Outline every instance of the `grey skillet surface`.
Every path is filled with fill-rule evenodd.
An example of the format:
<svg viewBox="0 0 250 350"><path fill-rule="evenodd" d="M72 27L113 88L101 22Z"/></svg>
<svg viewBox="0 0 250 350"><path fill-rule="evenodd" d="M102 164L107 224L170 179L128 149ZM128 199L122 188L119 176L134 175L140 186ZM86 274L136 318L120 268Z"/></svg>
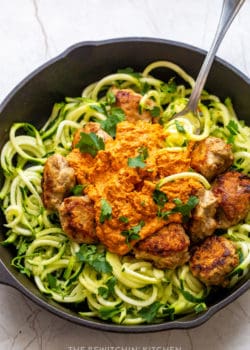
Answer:
<svg viewBox="0 0 250 350"><path fill-rule="evenodd" d="M28 121L40 127L47 118L54 103L60 101L66 96L78 96L81 92L83 87L107 74L114 72L119 68L130 66L139 71L149 63L159 59L169 60L181 65L189 74L196 77L204 57L204 52L196 48L180 43L157 39L139 38L127 38L94 42L83 42L73 46L32 73L25 79L9 94L0 107L1 128L0 132L1 140L1 146L6 141L10 125L17 121ZM100 320L84 319L65 307L54 302L41 294L30 280L16 271L10 264L13 253L13 249L0 246L0 282L14 287L44 308L63 318L82 325L97 329L116 332L131 333L149 332L179 328L192 328L205 322L216 312L244 293L250 286L248 276L238 285L229 291L221 291L209 300L209 309L202 314L185 316L174 321L168 321L160 324L131 326L114 325ZM227 96L231 96L237 114L250 125L250 83L249 79L236 69L221 60L216 59L211 71L205 88L223 99ZM155 70L156 76L167 79L173 76L173 72L166 70ZM3 238L3 228L1 223L1 241Z"/></svg>

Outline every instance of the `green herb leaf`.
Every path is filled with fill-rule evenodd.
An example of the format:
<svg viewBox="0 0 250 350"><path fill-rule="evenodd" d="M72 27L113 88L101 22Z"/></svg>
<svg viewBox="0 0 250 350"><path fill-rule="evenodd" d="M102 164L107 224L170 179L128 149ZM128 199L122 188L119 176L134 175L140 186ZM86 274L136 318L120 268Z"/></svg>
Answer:
<svg viewBox="0 0 250 350"><path fill-rule="evenodd" d="M137 155L139 156L132 158L128 158L128 166L132 168L143 168L147 165L146 164L143 159L141 155Z"/></svg>
<svg viewBox="0 0 250 350"><path fill-rule="evenodd" d="M176 120L175 121L175 125L178 132L185 134L186 132L183 126Z"/></svg>
<svg viewBox="0 0 250 350"><path fill-rule="evenodd" d="M177 88L177 84L175 82L173 77L172 80L171 78L167 84L162 84L161 87L161 91L168 94L171 93L172 93L176 92Z"/></svg>
<svg viewBox="0 0 250 350"><path fill-rule="evenodd" d="M128 222L129 224L129 219L127 217L123 216L121 216L120 218L119 216L119 221L127 224Z"/></svg>
<svg viewBox="0 0 250 350"><path fill-rule="evenodd" d="M141 83L141 94L143 95L147 93L150 89L150 85L146 82L145 83Z"/></svg>
<svg viewBox="0 0 250 350"><path fill-rule="evenodd" d="M234 136L238 134L239 132L238 124L233 120L230 120L226 127L229 131L231 135L235 135Z"/></svg>
<svg viewBox="0 0 250 350"><path fill-rule="evenodd" d="M98 251L98 250L97 246L93 245L82 244L79 251L76 254L77 259L78 261L87 263L92 267L98 272L103 273L111 273L112 271L112 267L106 259L106 255L105 251Z"/></svg>
<svg viewBox="0 0 250 350"><path fill-rule="evenodd" d="M49 286L51 289L55 289L57 284L57 278L51 274L49 274L51 273L47 274L47 277Z"/></svg>
<svg viewBox="0 0 250 350"><path fill-rule="evenodd" d="M96 156L96 155L99 150L103 150L105 149L105 145L103 139L95 134L96 133L87 133L81 132L80 135L80 139L78 143L76 144L76 148L79 148L81 152L91 154L93 157Z"/></svg>
<svg viewBox="0 0 250 350"><path fill-rule="evenodd" d="M175 308L174 307L164 306L162 310L162 315L164 318L169 317L170 320L174 320L175 310Z"/></svg>
<svg viewBox="0 0 250 350"><path fill-rule="evenodd" d="M172 212L171 210L165 211L163 211L159 208L157 212L157 216L163 219L164 220L168 220L169 216L170 214L171 216Z"/></svg>
<svg viewBox="0 0 250 350"><path fill-rule="evenodd" d="M72 190L70 191L73 195L77 196L81 196L83 194L83 190L88 186L86 185L79 184L75 186L71 189Z"/></svg>
<svg viewBox="0 0 250 350"><path fill-rule="evenodd" d="M112 91L108 91L106 95L106 100L109 105L115 104L116 100L116 96L115 95Z"/></svg>
<svg viewBox="0 0 250 350"><path fill-rule="evenodd" d="M113 276L108 279L106 283L106 286L102 286L98 288L98 294L102 296L102 297L106 299L110 297L114 292L114 288L116 284L117 280L116 277Z"/></svg>
<svg viewBox="0 0 250 350"><path fill-rule="evenodd" d="M139 232L140 232L142 228L145 224L143 220L142 220L135 226L134 226L127 230L122 231L121 233L125 238L126 236L126 243L129 244L132 240L136 240L136 239L140 238Z"/></svg>
<svg viewBox="0 0 250 350"><path fill-rule="evenodd" d="M158 301L153 302L150 306L144 307L138 312L139 316L141 316L147 323L151 323L155 318L160 307L161 307L161 303Z"/></svg>
<svg viewBox="0 0 250 350"><path fill-rule="evenodd" d="M230 134L227 139L227 143L232 144L234 143L235 136L239 133L239 130L238 125L234 120L230 120L226 127L229 130Z"/></svg>
<svg viewBox="0 0 250 350"><path fill-rule="evenodd" d="M112 208L108 202L104 199L101 199L101 212L100 217L99 219L100 223L104 223L105 220L108 220L112 218Z"/></svg>
<svg viewBox="0 0 250 350"><path fill-rule="evenodd" d="M239 248L238 247L237 252L239 259L239 266L244 260L244 255L241 248Z"/></svg>
<svg viewBox="0 0 250 350"><path fill-rule="evenodd" d="M148 151L147 147L143 146L138 149L139 155L133 158L128 158L128 162L127 163L129 167L136 168L136 167L143 168L146 166L145 162L144 162L148 156Z"/></svg>
<svg viewBox="0 0 250 350"><path fill-rule="evenodd" d="M102 129L106 131L107 133L113 137L117 136L116 135L116 128L117 124L125 119L125 115L122 109L117 107L115 107L111 109L106 119L100 122Z"/></svg>
<svg viewBox="0 0 250 350"><path fill-rule="evenodd" d="M101 308L100 306L99 313L100 317L104 320L112 319L113 317L121 312L120 308L116 307L118 306L114 307L102 306Z"/></svg>
<svg viewBox="0 0 250 350"><path fill-rule="evenodd" d="M153 109L150 110L150 112L153 117L157 117L160 116L160 110L161 112L160 107L156 106L154 106Z"/></svg>
<svg viewBox="0 0 250 350"><path fill-rule="evenodd" d="M94 105L90 105L90 108L102 114L106 115L107 113L105 106L106 105L100 104L92 104Z"/></svg>
<svg viewBox="0 0 250 350"><path fill-rule="evenodd" d="M183 204L183 202L178 198L174 199L174 203L176 204L176 207L171 210L171 213L176 213L178 212L182 214L183 220L185 222L187 222L190 217L191 213L191 212L196 206L199 202L199 201L198 197L194 196L190 196L187 202L188 203Z"/></svg>
<svg viewBox="0 0 250 350"><path fill-rule="evenodd" d="M194 309L196 313L199 313L204 311L207 310L207 307L205 303L203 302L204 303L200 303L195 306Z"/></svg>
<svg viewBox="0 0 250 350"><path fill-rule="evenodd" d="M166 194L160 190L159 189L155 189L153 193L153 199L156 204L161 208L163 208L165 204L166 203L168 202L168 198Z"/></svg>

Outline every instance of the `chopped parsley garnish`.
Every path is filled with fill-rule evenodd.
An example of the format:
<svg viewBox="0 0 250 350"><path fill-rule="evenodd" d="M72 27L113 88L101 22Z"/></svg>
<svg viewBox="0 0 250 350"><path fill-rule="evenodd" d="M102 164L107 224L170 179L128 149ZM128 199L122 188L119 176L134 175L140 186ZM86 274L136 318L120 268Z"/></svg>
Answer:
<svg viewBox="0 0 250 350"><path fill-rule="evenodd" d="M105 299L109 298L114 293L114 289L117 279L116 281L116 277L113 276L108 279L105 286L102 286L98 288L98 294L102 296Z"/></svg>
<svg viewBox="0 0 250 350"><path fill-rule="evenodd" d="M106 99L107 103L111 105L115 103L116 102L116 98L115 94L111 91L108 91L106 95Z"/></svg>
<svg viewBox="0 0 250 350"><path fill-rule="evenodd" d="M104 199L101 199L101 211L99 221L100 223L104 223L105 220L110 220L108 219L112 218L112 208L108 202Z"/></svg>
<svg viewBox="0 0 250 350"><path fill-rule="evenodd" d="M98 103L100 104L96 104L90 105L91 109L92 109L98 112L99 113L106 115L107 113L106 108L104 104Z"/></svg>
<svg viewBox="0 0 250 350"><path fill-rule="evenodd" d="M239 257L239 264L241 264L244 260L244 255L241 248L238 248L237 251L237 253Z"/></svg>
<svg viewBox="0 0 250 350"><path fill-rule="evenodd" d="M168 198L166 194L160 190L159 189L155 189L153 193L153 199L156 204L161 208L163 208L165 204L166 203L168 202Z"/></svg>
<svg viewBox="0 0 250 350"><path fill-rule="evenodd" d="M106 119L100 122L102 129L106 131L110 136L115 137L116 135L116 128L117 124L125 119L125 115L122 109L117 107L113 107L108 114Z"/></svg>
<svg viewBox="0 0 250 350"><path fill-rule="evenodd" d="M188 203L184 203L178 198L177 198L173 200L176 205L176 207L171 210L172 213L176 213L178 212L182 214L183 220L185 222L187 222L190 217L191 213L191 212L196 206L199 202L199 201L198 197L194 196L190 196L187 202Z"/></svg>
<svg viewBox="0 0 250 350"><path fill-rule="evenodd" d="M157 313L162 304L158 301L153 302L150 306L144 307L138 312L139 316L141 316L147 323L151 323L155 318L157 315Z"/></svg>
<svg viewBox="0 0 250 350"><path fill-rule="evenodd" d="M147 93L150 89L150 85L146 82L145 83L141 83L141 94L143 95Z"/></svg>
<svg viewBox="0 0 250 350"><path fill-rule="evenodd" d="M80 139L78 143L76 144L76 148L79 148L82 153L88 153L95 157L99 150L103 150L105 149L105 145L103 139L92 132L91 133L87 133L81 132L80 135Z"/></svg>
<svg viewBox="0 0 250 350"><path fill-rule="evenodd" d="M160 110L161 112L160 107L156 106L154 106L153 109L150 110L150 112L153 117L157 117L160 116Z"/></svg>
<svg viewBox="0 0 250 350"><path fill-rule="evenodd" d="M159 208L157 212L157 216L163 219L164 220L168 220L170 214L172 214L172 211L171 210L165 211L163 211Z"/></svg>
<svg viewBox="0 0 250 350"><path fill-rule="evenodd" d="M173 307L171 307L167 305L165 305L162 310L162 315L164 318L167 317L171 320L174 320L175 310L175 308Z"/></svg>
<svg viewBox="0 0 250 350"><path fill-rule="evenodd" d="M197 304L194 308L195 312L198 313L202 312L207 310L207 307L205 303L204 302Z"/></svg>
<svg viewBox="0 0 250 350"><path fill-rule="evenodd" d="M50 288L53 289L55 289L57 285L57 278L50 273L48 274L47 275L48 283Z"/></svg>
<svg viewBox="0 0 250 350"><path fill-rule="evenodd" d="M182 214L183 222L187 222L190 218L191 212L199 202L199 201L198 197L194 196L190 196L187 202L188 203L184 203L178 198L176 198L172 201L174 202L176 206L172 209L171 210L163 211L161 210L162 206L159 205L159 207L156 215L164 220L168 220L170 214L178 213ZM157 188L155 191L159 191ZM164 198L163 196L163 200L164 202ZM163 206L165 203L163 204L162 202Z"/></svg>
<svg viewBox="0 0 250 350"><path fill-rule="evenodd" d="M182 133L186 133L186 132L183 126L176 120L175 121L175 125L178 132Z"/></svg>
<svg viewBox="0 0 250 350"><path fill-rule="evenodd" d="M227 127L227 128L232 135L237 135L239 132L238 125L234 120L230 120L226 127Z"/></svg>
<svg viewBox="0 0 250 350"><path fill-rule="evenodd" d="M235 121L231 120L230 120L228 124L226 126L227 129L229 130L230 134L227 141L228 141L228 143L232 144L234 143L234 139L235 137L239 132L238 124Z"/></svg>
<svg viewBox="0 0 250 350"><path fill-rule="evenodd" d="M147 147L143 146L138 149L139 155L133 158L128 158L128 162L127 163L129 167L136 168L136 167L140 168L144 168L146 165L145 161L148 156L148 151Z"/></svg>
<svg viewBox="0 0 250 350"><path fill-rule="evenodd" d="M98 272L103 273L111 273L112 271L112 267L106 259L105 251L98 251L98 247L94 245L84 244L82 244L79 251L76 254L78 261L87 263L92 267Z"/></svg>
<svg viewBox="0 0 250 350"><path fill-rule="evenodd" d="M120 308L116 306L114 307L107 306L103 306L98 310L99 312L100 317L104 320L112 319L113 317L121 312Z"/></svg>
<svg viewBox="0 0 250 350"><path fill-rule="evenodd" d="M139 156L132 158L128 158L128 166L132 168L144 168L146 165L141 155L137 155Z"/></svg>
<svg viewBox="0 0 250 350"><path fill-rule="evenodd" d="M70 193L71 192L73 195L78 196L79 196L83 194L83 190L87 187L86 183L85 185L81 184L79 184L75 186L71 189Z"/></svg>
<svg viewBox="0 0 250 350"><path fill-rule="evenodd" d="M176 81L175 83L174 78L173 78L169 80L167 84L162 84L161 87L161 91L165 93L172 93L176 92L177 86Z"/></svg>
<svg viewBox="0 0 250 350"><path fill-rule="evenodd" d="M129 219L127 217L123 216L121 216L120 218L119 216L119 221L123 223L127 223L125 224L129 223Z"/></svg>
<svg viewBox="0 0 250 350"><path fill-rule="evenodd" d="M127 230L123 230L121 233L126 239L126 243L129 244L132 240L136 240L136 239L140 238L139 232L140 232L142 228L145 224L143 220L142 220L135 226L134 226Z"/></svg>

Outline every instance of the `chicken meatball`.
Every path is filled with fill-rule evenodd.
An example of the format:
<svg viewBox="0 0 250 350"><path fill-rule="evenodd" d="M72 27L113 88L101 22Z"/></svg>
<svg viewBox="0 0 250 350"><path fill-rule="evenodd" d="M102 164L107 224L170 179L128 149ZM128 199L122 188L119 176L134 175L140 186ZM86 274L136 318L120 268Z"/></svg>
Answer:
<svg viewBox="0 0 250 350"><path fill-rule="evenodd" d="M199 202L195 208L193 212L189 227L189 233L193 242L196 242L203 239L208 236L212 235L217 227L217 223L215 219L216 210L218 206L218 201L212 191L206 190L203 188L198 191L197 195L199 199Z"/></svg>
<svg viewBox="0 0 250 350"><path fill-rule="evenodd" d="M233 154L230 145L225 143L222 139L210 136L205 139L197 143L194 148L191 155L191 167L204 176L209 180L222 173L226 170L232 165L233 161Z"/></svg>
<svg viewBox="0 0 250 350"><path fill-rule="evenodd" d="M116 106L120 107L124 112L126 116L126 120L133 123L139 120L150 122L152 121L152 116L149 111L144 110L140 114L139 108L139 104L142 97L143 96L139 94L130 89L122 89L120 90L113 88L112 91L115 95L116 99ZM152 99L152 104L154 103Z"/></svg>
<svg viewBox="0 0 250 350"><path fill-rule="evenodd" d="M222 236L213 236L207 238L199 247L195 249L194 253L191 257L190 262L190 268L193 275L199 279L207 285L220 285L224 287L229 283L227 278L228 274L239 264L239 258L234 245L231 241Z"/></svg>
<svg viewBox="0 0 250 350"><path fill-rule="evenodd" d="M95 231L95 216L93 204L87 195L83 196L73 196L65 198L59 209L59 214L61 225L65 233L73 240L79 243L85 243L89 244L94 243L98 241Z"/></svg>
<svg viewBox="0 0 250 350"><path fill-rule="evenodd" d="M72 144L72 148L75 148L77 144L80 140L81 135L81 132L88 133L94 133L98 136L103 139L104 143L105 142L112 139L112 137L102 129L99 123L93 122L87 122L83 127L83 128L78 129L75 134L74 137Z"/></svg>
<svg viewBox="0 0 250 350"><path fill-rule="evenodd" d="M42 195L44 206L48 209L54 211L58 210L59 207L65 197L69 195L70 191L75 185L75 174L74 169L69 166L67 161L64 157L59 154L54 154L48 158L45 164L44 169L42 183L42 187L43 191Z"/></svg>
<svg viewBox="0 0 250 350"><path fill-rule="evenodd" d="M229 171L219 176L216 180L212 187L213 194L217 197L219 205L216 215L217 224L218 228L226 229L227 228L238 223L247 216L250 209L250 178L245 175L235 171Z"/></svg>
<svg viewBox="0 0 250 350"><path fill-rule="evenodd" d="M155 266L161 269L174 269L178 266L182 265L189 260L189 254L188 250L190 242L189 238L186 234L183 227L179 224L171 223L160 230L151 236L141 241L135 246L134 251L135 255L137 259L143 259L147 260L152 261Z"/></svg>

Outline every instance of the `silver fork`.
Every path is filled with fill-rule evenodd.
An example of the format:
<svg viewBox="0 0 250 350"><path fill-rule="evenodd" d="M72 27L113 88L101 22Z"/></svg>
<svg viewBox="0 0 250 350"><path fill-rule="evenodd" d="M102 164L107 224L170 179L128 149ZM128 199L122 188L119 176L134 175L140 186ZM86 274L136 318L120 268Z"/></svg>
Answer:
<svg viewBox="0 0 250 350"><path fill-rule="evenodd" d="M223 0L223 5L221 14L215 37L203 63L195 83L195 85L189 99L187 106L181 111L173 116L171 119L174 119L181 116L184 116L190 112L197 118L199 126L196 131L198 134L200 131L200 122L198 108L199 99L205 84L216 53L225 35L233 20L237 14L243 4L244 4L245 0Z"/></svg>

